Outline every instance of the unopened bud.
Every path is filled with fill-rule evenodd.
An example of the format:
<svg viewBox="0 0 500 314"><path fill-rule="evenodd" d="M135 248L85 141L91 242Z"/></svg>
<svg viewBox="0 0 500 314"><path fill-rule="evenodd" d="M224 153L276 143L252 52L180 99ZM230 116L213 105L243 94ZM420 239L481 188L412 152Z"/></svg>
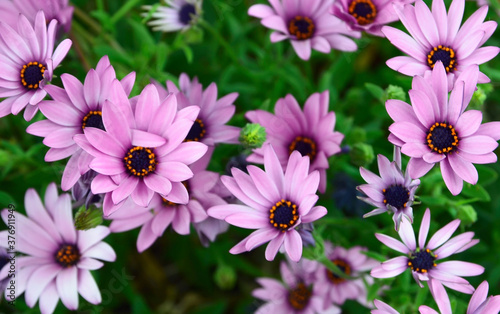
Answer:
<svg viewBox="0 0 500 314"><path fill-rule="evenodd" d="M256 123L248 123L241 129L239 140L245 148L251 148L249 149L260 148L266 140L266 132L265 128L260 125Z"/></svg>
<svg viewBox="0 0 500 314"><path fill-rule="evenodd" d="M462 205L457 208L457 218L461 220L462 224L462 225L467 226L477 221L477 214L474 208L470 205L466 204L467 205Z"/></svg>
<svg viewBox="0 0 500 314"><path fill-rule="evenodd" d="M80 207L75 216L75 226L77 230L86 230L94 228L102 224L103 220L103 213L101 208L96 208L95 206L91 205L89 209L86 209L84 204L82 207Z"/></svg>
<svg viewBox="0 0 500 314"><path fill-rule="evenodd" d="M223 290L229 290L233 288L236 282L237 276L237 275L233 267L224 264L220 264L217 268L214 274L214 280L219 288Z"/></svg>
<svg viewBox="0 0 500 314"><path fill-rule="evenodd" d="M375 155L372 146L368 144L364 143L357 143L353 145L352 145L351 149L349 153L349 154L351 158L351 162L355 165L359 167L365 167L373 162Z"/></svg>
<svg viewBox="0 0 500 314"><path fill-rule="evenodd" d="M403 101L406 101L406 93L402 87L394 85L389 85L386 89L385 91L386 99L395 99Z"/></svg>

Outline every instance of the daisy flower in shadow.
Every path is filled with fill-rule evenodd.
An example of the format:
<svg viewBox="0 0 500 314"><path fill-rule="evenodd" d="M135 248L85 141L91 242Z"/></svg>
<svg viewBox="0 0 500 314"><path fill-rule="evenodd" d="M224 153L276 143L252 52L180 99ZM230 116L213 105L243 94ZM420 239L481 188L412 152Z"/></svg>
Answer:
<svg viewBox="0 0 500 314"><path fill-rule="evenodd" d="M499 313L500 309L500 295L487 297L489 286L487 281L483 281L475 291L471 298L467 309L466 314L490 314ZM450 301L445 289L439 280L431 279L428 284L431 292L437 304L441 314L452 314L452 311ZM436 310L424 305L419 307L419 312L422 314L439 314Z"/></svg>
<svg viewBox="0 0 500 314"><path fill-rule="evenodd" d="M307 1L269 0L270 5L258 4L251 6L248 11L248 14L261 19L261 24L273 30L270 38L273 43L288 39L299 57L304 60L309 60L311 53L311 49L324 53L330 53L331 49L346 51L353 51L357 50L357 45L349 36L359 38L361 34L358 32L350 30L344 22L336 17L328 13L328 8L333 4L333 0L311 0Z"/></svg>
<svg viewBox="0 0 500 314"><path fill-rule="evenodd" d="M379 154L377 159L380 176L378 176L368 170L361 167L360 170L361 175L368 184L358 186L357 189L369 197L358 197L367 203L377 207L376 209L364 215L364 218L379 214L386 212L392 212L396 231L398 231L403 217L407 217L413 224L413 211L412 206L415 196L415 192L420 183L420 180L412 180L407 172L403 173L401 169L401 159L400 148L395 146L394 161L390 162L385 156Z"/></svg>
<svg viewBox="0 0 500 314"><path fill-rule="evenodd" d="M316 284L321 292L325 306L333 303L341 306L347 299L356 300L362 304L366 305L367 301L367 290L364 280L368 284L372 284L374 279L369 276L363 276L363 272L367 272L379 264L379 262L366 256L362 252L367 249L357 246L347 249L339 246L335 247L329 242L325 240L325 256L329 259L340 269L347 275L356 278L350 279L343 278L333 273L325 267L320 264L317 274L317 280Z"/></svg>
<svg viewBox="0 0 500 314"><path fill-rule="evenodd" d="M102 108L105 101L111 96L112 84L116 77L115 70L111 65L108 57L104 55L98 63L95 70L91 69L87 74L83 84L75 77L66 73L60 76L65 89L50 84L44 88L53 99L40 102L39 107L41 111L47 119L33 123L27 128L27 132L34 135L44 137L43 143L50 148L45 157L45 161L50 162L70 157L63 173L61 187L65 191L73 187L83 174L90 170L89 164L93 157L77 145L73 139L74 135L84 133L85 128L97 128L105 131L102 116ZM135 72L132 72L120 81L125 93L129 95L133 87L135 79Z"/></svg>
<svg viewBox="0 0 500 314"><path fill-rule="evenodd" d="M295 314L316 313L327 314L334 314L341 313L340 308L330 305L324 306L320 288L315 282L315 276L316 270L319 266L317 262L305 259L303 259L298 263L281 261L280 268L281 277L284 283L271 278L258 278L257 281L261 287L253 291L252 295L257 298L267 302L256 310L255 314L286 314L290 313Z"/></svg>
<svg viewBox="0 0 500 314"><path fill-rule="evenodd" d="M409 76L428 76L439 60L443 64L447 74L448 84L448 90L450 90L459 74L471 65L479 65L493 59L499 52L500 48L492 46L481 47L493 34L497 26L495 21L484 22L489 6L484 6L479 9L460 27L464 12L465 0L453 0L447 13L444 0L432 0L432 12L422 0L416 0L415 5L407 4L403 7L396 5L395 9L401 21L411 35L409 35L395 28L387 26L383 27L382 31L392 44L410 56L401 56L393 58L387 61L387 65L392 69ZM478 83L486 83L491 80L480 71Z"/></svg>
<svg viewBox="0 0 500 314"><path fill-rule="evenodd" d="M211 207L208 211L208 215L215 218L224 220L230 224L243 228L252 229L258 229L231 249L229 253L236 254L251 250L269 241L266 249L265 256L268 261L272 261L282 246L292 261L298 262L302 255L303 241L296 228L304 223L309 223L323 217L328 211L322 206L314 206L318 199L316 193L319 182L319 173L315 171L309 174L309 158L301 156L299 152L292 152L285 173L271 144L267 144L264 148L264 163L265 171L253 165L247 167L249 175L236 168L232 168L232 177L222 176L221 180L230 192L246 205L229 204Z"/></svg>
<svg viewBox="0 0 500 314"><path fill-rule="evenodd" d="M320 178L319 191L323 194L326 190L326 171L329 167L328 158L341 151L340 144L345 136L339 132L334 131L336 117L333 111L328 112L329 104L329 92L314 93L307 99L303 111L294 97L290 94L278 100L274 109L275 115L263 110L248 111L245 116L251 123L257 123L266 128L267 139L265 143L271 143L283 168L287 168L287 163L292 152L297 151L303 156L308 156L310 160L310 171L319 170ZM250 162L263 164L264 148L258 148L246 159Z"/></svg>
<svg viewBox="0 0 500 314"><path fill-rule="evenodd" d="M47 187L44 204L34 189L27 190L25 197L25 206L27 217L19 213L15 213L19 231L16 235L16 250L26 255L16 257L16 297L24 293L26 304L32 309L38 300L41 313L52 313L55 309L59 300L70 310L78 310L79 294L91 304L101 304L101 295L98 287L90 271L101 268L104 264L98 260L109 261L115 261L116 257L114 250L110 245L102 241L110 232L107 227L101 225L86 231L75 230L69 193L58 196L56 186L53 182ZM8 232L0 231L0 237L2 245L6 245ZM2 212L2 218L7 225L9 218L9 211L5 208ZM5 267L0 274L0 280L9 276ZM4 295L8 296L8 289Z"/></svg>
<svg viewBox="0 0 500 314"><path fill-rule="evenodd" d="M234 115L236 108L234 103L238 96L238 93L231 93L218 99L218 89L216 83L211 83L204 91L196 76L191 81L187 74L182 73L179 78L179 88L171 81L166 81L166 88L154 80L152 82L156 87L161 98L165 97L170 93L174 93L177 99L178 109L181 110L190 106L198 106L200 110L198 115L193 125L189 131L184 141L188 142L192 141L204 143L209 147L207 153L202 158L208 165L215 145L222 143L237 144L240 131L238 127L227 125L227 123Z"/></svg>
<svg viewBox="0 0 500 314"><path fill-rule="evenodd" d="M52 80L53 71L62 61L70 49L72 42L68 39L63 40L54 51L57 21L52 19L47 27L44 11L39 11L36 15L34 27L24 15L18 15L17 31L4 22L0 22L0 66L2 70L0 74L0 98L7 98L0 102L0 118L11 113L16 115L25 108L24 115L25 120L30 121L38 111L38 104L46 95L45 85Z"/></svg>
<svg viewBox="0 0 500 314"><path fill-rule="evenodd" d="M497 157L493 151L497 148L500 137L500 122L491 122L482 124L482 112L475 110L466 110L475 89L479 70L477 65L469 67L461 74L452 90L449 99L446 83L446 73L442 63L438 62L432 71L431 76L428 80L418 76L414 77L409 95L412 105L399 100L391 99L386 102L386 109L391 118L395 121L389 128L389 141L395 145L401 147L401 152L411 158L407 166L407 170L412 178L419 178L426 174L435 164L439 163L443 179L447 187L453 195L458 195L463 187L463 180L474 185L478 180L478 173L473 163L484 164L497 162Z"/></svg>
<svg viewBox="0 0 500 314"><path fill-rule="evenodd" d="M155 8L149 5L143 6L143 9L148 11L141 14L144 17L151 17L154 19L146 24L151 27L154 31L173 32L181 30L184 31L188 29L197 22L201 14L202 0L164 0L166 6L158 6ZM149 12L155 10L151 13Z"/></svg>
<svg viewBox="0 0 500 314"><path fill-rule="evenodd" d="M452 289L465 293L471 294L474 290L467 280L463 279L462 276L476 276L481 274L485 271L482 266L472 263L460 261L437 262L456 253L462 252L473 246L479 242L479 240L473 240L474 232L466 232L450 239L460 224L460 220L456 219L440 229L434 234L427 243L427 237L430 225L431 214L428 208L424 214L420 228L417 245L412 225L406 218L403 219L400 229L398 233L403 242L401 242L391 237L379 233L375 234L377 239L390 248L407 255L394 258L382 263L371 271L371 275L376 278L390 278L399 275L407 269L411 269L412 275L419 285L423 287L421 281L427 281L434 279L441 281L444 285Z"/></svg>

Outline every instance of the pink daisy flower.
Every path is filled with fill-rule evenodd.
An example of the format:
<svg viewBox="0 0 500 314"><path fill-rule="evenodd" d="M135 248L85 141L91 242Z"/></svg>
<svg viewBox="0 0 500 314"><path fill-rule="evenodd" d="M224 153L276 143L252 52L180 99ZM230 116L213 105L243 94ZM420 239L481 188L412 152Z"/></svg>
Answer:
<svg viewBox="0 0 500 314"><path fill-rule="evenodd" d="M382 31L392 44L410 56L402 56L393 58L387 61L387 65L392 69L406 75L415 76L428 76L438 61L442 62L447 73L448 83L448 89L451 89L458 75L470 65L477 65L487 62L496 56L500 50L500 48L491 46L481 47L491 36L497 27L497 23L493 21L483 22L489 9L486 5L479 9L460 27L464 11L465 0L456 0L452 1L448 14L443 0L433 0L432 7L432 12L422 0L415 0L415 6L408 4L403 7L397 5L395 8L400 20L409 32L411 36L395 28L387 26L383 27ZM480 71L478 83L486 83L491 80Z"/></svg>
<svg viewBox="0 0 500 314"><path fill-rule="evenodd" d="M93 179L91 187L94 194L106 193L103 204L104 215L107 216L118 209L129 195L137 205L144 207L148 206L156 192L171 202L186 204L188 200L188 193L182 182L192 177L193 173L188 166L203 156L207 149L206 145L196 142L182 143L200 110L196 107L189 107L177 112L177 104L175 95L170 95L164 99L160 99L157 89L150 83L139 95L133 112L128 98L119 81L115 80L112 85L112 98L103 105L102 118L106 132L97 128L84 128L84 135L76 134L73 140L94 158L88 166L99 174Z"/></svg>
<svg viewBox="0 0 500 314"><path fill-rule="evenodd" d="M66 191L76 184L79 178L89 170L89 164L93 157L78 146L73 140L73 136L77 134L83 134L85 129L89 127L98 128L105 131L102 116L102 108L105 101L111 97L112 83L116 78L115 69L111 66L108 56L103 56L97 65L95 70L91 69L88 73L83 84L76 78L69 74L62 74L61 78L64 89L51 85L46 86L45 89L53 99L40 102L39 108L47 119L34 123L27 128L27 132L34 135L44 137L43 143L50 148L45 157L45 161L49 162L63 159L71 156L65 168L62 179L62 189ZM135 72L131 72L120 82L126 94L129 95L135 80Z"/></svg>
<svg viewBox="0 0 500 314"><path fill-rule="evenodd" d="M387 24L399 20L398 16L395 11L393 5L395 3L412 3L416 0L344 0L334 1L333 5L330 9L330 13L342 20L354 31L364 31L373 35L381 37L385 37L381 30L382 27Z"/></svg>
<svg viewBox="0 0 500 314"><path fill-rule="evenodd" d="M470 300L466 314L490 314L499 313L500 309L500 295L487 297L489 287L487 281L483 281L475 291ZM445 289L440 281L432 279L428 283L432 294L437 304L441 314L452 314L452 311L450 301ZM424 305L419 307L419 312L422 314L439 314L436 310Z"/></svg>
<svg viewBox="0 0 500 314"><path fill-rule="evenodd" d="M368 276L363 276L363 273L370 270L379 264L376 260L369 258L363 253L366 249L359 246L356 246L349 249L345 249L339 246L335 247L329 242L325 241L325 256L329 259L340 269L347 275L356 279L345 279L333 273L324 266L320 266L318 271L316 284L323 297L325 307L333 303L341 305L348 299L357 300L362 304L366 304L367 290L364 281L365 279L369 285L373 283L373 279Z"/></svg>
<svg viewBox="0 0 500 314"><path fill-rule="evenodd" d="M274 259L278 251L283 245L286 252L293 262L301 259L303 243L301 237L296 228L305 223L309 223L323 217L328 211L322 206L314 206L319 197L315 194L319 183L319 175L317 171L309 173L309 158L303 157L297 152L293 152L289 160L287 169L284 173L278 158L272 146L269 144L264 147L264 163L265 171L253 165L247 167L249 175L236 168L232 168L232 177L222 176L221 180L231 193L246 205L237 205L233 204L214 206L208 210L208 215L218 219L223 219L230 224L243 228L258 229L231 249L229 253L236 254L248 251L269 241L265 254L266 259L270 261Z"/></svg>
<svg viewBox="0 0 500 314"><path fill-rule="evenodd" d="M74 226L70 196L66 193L58 197L56 185L52 183L47 187L44 205L34 188L26 191L25 198L25 207L28 217L19 213L15 213L18 229L24 231L16 233L16 251L27 255L16 257L16 297L24 293L26 304L32 309L38 300L41 313L52 313L60 298L65 307L71 310L77 310L79 302L78 293L91 304L99 304L102 297L90 270L100 269L104 265L100 260L113 262L116 258L115 252L110 245L102 241L109 233L109 228L101 226L85 231L77 231ZM8 232L0 231L1 245L6 245ZM9 211L5 208L2 212L3 221L7 224L9 217ZM0 278L5 278L8 274L5 268L0 274Z"/></svg>
<svg viewBox="0 0 500 314"><path fill-rule="evenodd" d="M310 160L310 171L318 170L320 174L319 192L324 193L326 189L326 171L329 167L328 158L333 155L340 152L340 144L344 137L341 133L334 131L336 119L334 111L329 112L329 91L313 94L307 99L303 112L292 94L278 100L275 106L275 115L263 110L248 111L245 117L252 122L257 123L266 128L267 136L266 143L272 144L283 168L287 167L287 162L292 152L296 150L303 156L308 156ZM260 148L254 150L247 160L256 163L263 163L264 149Z"/></svg>
<svg viewBox="0 0 500 314"><path fill-rule="evenodd" d="M444 285L452 289L465 293L471 294L474 290L467 280L460 277L465 276L474 276L482 274L485 270L482 266L472 263L460 261L449 261L437 263L440 260L448 257L456 253L462 252L473 246L479 242L479 240L473 240L474 232L468 232L461 234L450 239L451 235L453 234L460 224L460 220L456 219L437 231L431 239L427 242L427 237L429 229L431 216L428 208L424 215L421 223L417 245L412 225L406 218L402 221L400 229L398 233L403 243L391 237L381 234L375 234L378 240L390 248L407 255L394 258L382 263L371 271L371 275L376 278L389 278L399 275L407 269L411 269L412 275L419 285L423 287L421 281L427 281L434 279L441 281Z"/></svg>
<svg viewBox="0 0 500 314"><path fill-rule="evenodd" d="M2 70L0 74L0 98L7 98L0 103L0 118L11 113L16 115L25 107L24 117L27 121L31 120L38 110L38 104L47 94L44 88L45 84L52 79L53 71L65 57L71 46L71 40L66 39L59 44L54 51L54 45L57 21L52 19L47 28L44 12L39 11L36 16L34 26L32 26L26 17L22 15L18 16L17 31L12 28L4 22L0 22L0 66Z"/></svg>
<svg viewBox="0 0 500 314"><path fill-rule="evenodd" d="M70 30L72 20L72 16L74 8L69 5L69 0L46 0L42 1L36 0L0 0L0 20L8 24L13 28L15 28L17 24L19 14L24 15L30 22L34 26L36 15L39 11L43 11L46 17L46 21L50 21L56 19L58 23L66 33Z"/></svg>
<svg viewBox="0 0 500 314"><path fill-rule="evenodd" d="M191 223L201 223L208 218L206 211L211 206L227 204L221 197L212 191L219 178L217 173L208 171L193 169L194 175L191 179L184 181L183 184L187 187L189 194L189 200L187 204L179 204L171 202L162 197L158 193L154 195L152 200L148 207L142 208L129 201L118 211L107 217L113 220L110 226L111 232L121 232L133 229L137 227L142 226L137 242L137 248L139 252L146 250L155 242L157 238L161 237L168 226L171 225L173 230L177 233L182 235L186 235L190 233L190 227Z"/></svg>
<svg viewBox="0 0 500 314"><path fill-rule="evenodd" d="M368 184L358 186L357 189L369 197L357 197L367 203L377 207L376 209L364 215L364 218L379 214L386 212L392 212L396 231L398 231L403 216L408 218L413 223L413 212L412 205L414 201L416 190L420 184L420 180L412 180L408 173L403 173L401 169L401 156L399 147L395 147L395 161L391 162L384 156L379 154L377 159L380 177L362 167L360 169L361 176Z"/></svg>
<svg viewBox="0 0 500 314"><path fill-rule="evenodd" d="M425 174L433 167L435 163L439 163L444 182L453 195L460 194L464 181L475 185L478 180L478 173L472 163L484 164L497 162L497 157L493 152L499 144L495 141L500 140L500 122L493 122L482 124L482 113L477 110L466 110L476 86L478 71L478 66L472 66L463 72L457 80L449 98L446 83L446 73L442 64L438 62L431 75L430 79L426 80L421 77L415 77L412 85L413 89L409 91L412 106L398 100L387 100L386 105L387 112L395 122L388 128L390 132L389 141L395 145L400 146L402 152L411 158L406 169L412 178L419 178Z"/></svg>
<svg viewBox="0 0 500 314"><path fill-rule="evenodd" d="M201 14L202 0L164 0L166 6L158 6L151 17L155 19L147 23L155 31L169 32L180 31L184 31L188 29L197 22ZM152 6L148 5L143 7L143 9L149 11L140 14L145 17L149 16L149 12L152 8Z"/></svg>
<svg viewBox="0 0 500 314"><path fill-rule="evenodd" d="M307 2L299 1L275 0L268 0L271 5L257 4L249 8L248 15L262 19L261 24L273 30L270 37L272 43L284 40L289 39L295 51L300 58L304 60L309 60L311 53L311 49L324 53L328 53L333 49L344 51L356 51L357 47L354 41L347 36L359 38L361 33L349 30L344 22L328 13L328 8L333 4L333 0L311 0Z"/></svg>
<svg viewBox="0 0 500 314"><path fill-rule="evenodd" d="M257 281L262 287L253 291L252 295L257 298L268 302L256 310L255 314L266 314L270 313L279 314L300 314L327 313L331 314L342 313L339 308L330 304L324 307L320 287L315 282L315 274L318 267L318 262L303 259L298 263L291 263L281 262L280 267L281 277L284 283L271 278L258 278Z"/></svg>

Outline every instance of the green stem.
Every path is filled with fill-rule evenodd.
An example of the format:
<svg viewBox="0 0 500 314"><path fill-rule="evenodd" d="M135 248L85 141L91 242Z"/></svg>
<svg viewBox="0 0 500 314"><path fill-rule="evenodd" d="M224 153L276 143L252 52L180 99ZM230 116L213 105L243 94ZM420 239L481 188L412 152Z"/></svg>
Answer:
<svg viewBox="0 0 500 314"><path fill-rule="evenodd" d="M100 25L93 19L83 11L83 10L76 6L74 6L74 11L75 17L76 17L81 20L91 28L93 29L93 31L99 34L103 31Z"/></svg>
<svg viewBox="0 0 500 314"><path fill-rule="evenodd" d="M130 0L124 4L111 18L110 21L114 24L124 16L135 6L141 1L139 0Z"/></svg>

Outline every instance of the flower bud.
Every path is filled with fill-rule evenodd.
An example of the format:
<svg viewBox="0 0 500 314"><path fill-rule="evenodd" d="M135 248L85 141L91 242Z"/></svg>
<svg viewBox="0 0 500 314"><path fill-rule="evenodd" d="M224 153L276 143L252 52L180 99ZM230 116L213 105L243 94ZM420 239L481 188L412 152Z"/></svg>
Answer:
<svg viewBox="0 0 500 314"><path fill-rule="evenodd" d="M351 160L351 162L355 165L360 167L364 167L372 163L375 157L373 149L371 145L363 143L357 143L353 145L352 144L351 150L349 153Z"/></svg>
<svg viewBox="0 0 500 314"><path fill-rule="evenodd" d="M91 205L89 209L86 209L84 205L80 207L75 216L75 226L77 230L86 230L94 228L102 224L103 220L103 213L101 208L96 208L95 206Z"/></svg>
<svg viewBox="0 0 500 314"><path fill-rule="evenodd" d="M266 132L265 128L260 125L256 123L248 123L241 129L239 140L245 148L251 148L249 149L260 148L266 140Z"/></svg>

